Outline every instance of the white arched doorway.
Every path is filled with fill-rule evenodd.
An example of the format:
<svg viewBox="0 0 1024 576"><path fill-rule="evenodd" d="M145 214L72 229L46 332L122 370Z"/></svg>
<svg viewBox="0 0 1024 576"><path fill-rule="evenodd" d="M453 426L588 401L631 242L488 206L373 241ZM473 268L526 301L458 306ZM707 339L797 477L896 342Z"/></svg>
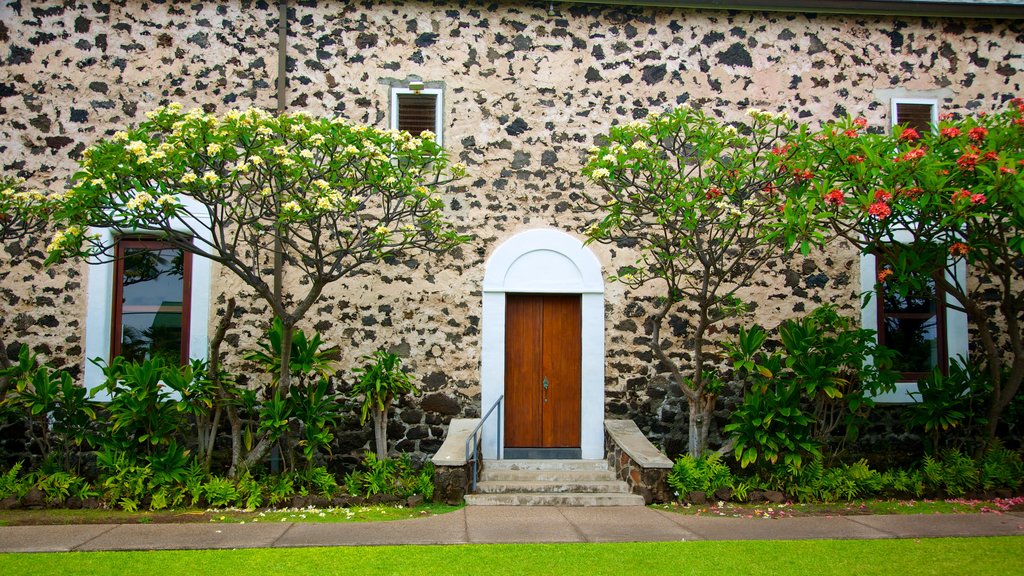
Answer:
<svg viewBox="0 0 1024 576"><path fill-rule="evenodd" d="M604 457L604 290L600 264L594 254L576 238L555 229L535 229L522 232L508 239L497 248L487 261L483 285L482 349L481 358L481 409L486 412L506 391L506 321L509 301L525 296L564 295L578 295L579 381L579 455L584 459L600 459ZM500 442L504 448L504 431L498 429L496 420L492 415L485 427L482 441L485 458L496 458ZM502 413L502 422L515 415Z"/></svg>

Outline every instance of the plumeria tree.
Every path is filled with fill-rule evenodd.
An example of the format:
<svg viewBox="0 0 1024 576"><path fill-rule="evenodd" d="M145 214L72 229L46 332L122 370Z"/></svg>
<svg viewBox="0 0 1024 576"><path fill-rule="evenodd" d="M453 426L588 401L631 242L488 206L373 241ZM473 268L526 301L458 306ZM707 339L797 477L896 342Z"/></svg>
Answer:
<svg viewBox="0 0 1024 576"><path fill-rule="evenodd" d="M441 252L467 240L442 213L444 203L436 188L464 174L465 166L449 163L447 154L428 131L416 136L393 130L382 130L302 113L275 115L256 109L217 116L171 104L154 110L140 126L117 133L86 150L72 188L66 193L59 216L67 224L50 243L50 260L80 255L94 260L111 257L114 247L91 229L109 228L114 239L123 234L153 234L184 251L213 260L238 277L267 303L283 327L279 375L270 393L287 394L290 384L290 355L293 330L329 284L397 257L414 252ZM265 455L272 442L264 437L240 463L244 469ZM274 278L274 271L287 277L286 283Z"/></svg>
<svg viewBox="0 0 1024 576"><path fill-rule="evenodd" d="M39 191L26 188L23 180L0 175L0 242L28 242L31 237L37 235L45 229L54 203L54 199ZM7 354L7 348L1 333L0 335L0 369L7 369L12 366ZM11 379L7 376L0 376L0 401L6 396L11 384Z"/></svg>
<svg viewBox="0 0 1024 576"><path fill-rule="evenodd" d="M583 172L604 191L600 194L582 194L578 209L599 213L601 218L586 231L589 241L634 246L637 261L620 268L614 279L634 289L649 286L657 292L656 310L651 314L653 329L649 343L659 363L670 370L672 381L680 387L689 405L689 453L698 458L707 448L711 417L722 382L713 369L709 352L709 329L746 311L736 294L771 260L781 254L786 240L799 234L783 231L776 216L782 204L780 191L806 176L783 166L783 140L794 125L784 115L752 110L746 123L726 124L690 108L679 108L663 115L651 114L646 120L612 127L606 145L593 148ZM675 343L663 334L663 327L672 314L691 318L690 331Z"/></svg>
<svg viewBox="0 0 1024 576"><path fill-rule="evenodd" d="M866 133L866 120L859 118L824 126L820 131L797 134L790 146L792 167L812 173L813 179L797 190L785 214L800 219L818 219L829 224L833 233L887 263L878 273L877 286L903 295L931 289L933 283L954 300L952 307L966 313L975 330L991 389L987 414L987 440L994 439L1001 415L1019 390L1024 374L1024 177L1024 101L1016 99L1003 112L959 118L945 115L935 131L922 133L910 127L898 127L890 134ZM965 262L973 282L955 272Z"/></svg>

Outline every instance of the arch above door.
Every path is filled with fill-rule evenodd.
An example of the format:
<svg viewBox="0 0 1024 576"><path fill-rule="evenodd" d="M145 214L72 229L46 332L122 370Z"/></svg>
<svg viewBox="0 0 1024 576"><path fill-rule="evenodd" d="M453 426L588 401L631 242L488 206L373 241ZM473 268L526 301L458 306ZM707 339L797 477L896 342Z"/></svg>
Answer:
<svg viewBox="0 0 1024 576"><path fill-rule="evenodd" d="M555 229L533 229L516 234L497 247L486 263L483 287L482 345L481 362L481 409L486 412L505 391L506 294L579 294L581 305L581 361L580 452L583 459L600 459L604 457L604 286L600 264L593 252L575 237ZM482 441L485 458L496 458L502 436L493 417L486 424Z"/></svg>

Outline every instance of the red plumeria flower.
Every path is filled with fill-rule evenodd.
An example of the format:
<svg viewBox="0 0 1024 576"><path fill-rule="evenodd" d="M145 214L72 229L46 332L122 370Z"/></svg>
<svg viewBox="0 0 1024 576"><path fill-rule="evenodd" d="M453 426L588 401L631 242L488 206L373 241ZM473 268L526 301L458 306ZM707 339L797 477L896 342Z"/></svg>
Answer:
<svg viewBox="0 0 1024 576"><path fill-rule="evenodd" d="M892 194L882 189L880 189L875 191L874 198L876 202L883 202L883 203L887 202L892 198Z"/></svg>
<svg viewBox="0 0 1024 576"><path fill-rule="evenodd" d="M978 161L978 154L970 153L965 153L956 162L959 168L963 171L974 171Z"/></svg>
<svg viewBox="0 0 1024 576"><path fill-rule="evenodd" d="M949 251L952 256L966 256L969 251L969 248L967 244L960 242L956 242L950 246Z"/></svg>
<svg viewBox="0 0 1024 576"><path fill-rule="evenodd" d="M722 196L723 192L720 188L713 187L708 190L706 194L706 199L714 199Z"/></svg>
<svg viewBox="0 0 1024 576"><path fill-rule="evenodd" d="M940 130L940 136L951 139L955 138L961 135L960 129L956 127L948 127Z"/></svg>
<svg viewBox="0 0 1024 576"><path fill-rule="evenodd" d="M951 202L956 203L960 201L969 199L973 196L970 190L965 189L961 189L951 194Z"/></svg>
<svg viewBox="0 0 1024 576"><path fill-rule="evenodd" d="M850 138L857 138L858 134L856 130L852 129L847 129L849 130L844 131L844 135Z"/></svg>
<svg viewBox="0 0 1024 576"><path fill-rule="evenodd" d="M858 164L862 163L865 159L865 157L857 155L851 154L846 159L849 164Z"/></svg>
<svg viewBox="0 0 1024 576"><path fill-rule="evenodd" d="M799 181L809 181L813 179L813 174L810 170L806 169L804 170L795 170L793 174L795 179Z"/></svg>
<svg viewBox="0 0 1024 576"><path fill-rule="evenodd" d="M880 220L883 220L889 216L892 211L889 205L884 202L875 202L869 206L868 213L872 216Z"/></svg>
<svg viewBox="0 0 1024 576"><path fill-rule="evenodd" d="M911 199L916 198L923 193L923 189L918 187L913 187L911 188L907 188L900 191L901 195Z"/></svg>
<svg viewBox="0 0 1024 576"><path fill-rule="evenodd" d="M939 119L942 120L948 120L953 118L955 114L951 113L944 113L939 115Z"/></svg>
<svg viewBox="0 0 1024 576"><path fill-rule="evenodd" d="M1004 166L1003 166L999 168L999 171L1004 174L1014 175L1017 174L1017 170L1014 169L1010 167Z"/></svg>
<svg viewBox="0 0 1024 576"><path fill-rule="evenodd" d="M980 193L975 193L970 196L970 200L972 204L984 204L988 201L985 195Z"/></svg>
<svg viewBox="0 0 1024 576"><path fill-rule="evenodd" d="M971 140L978 141L978 142L982 141L987 137L988 133L987 129L981 126L970 129L968 132L968 136Z"/></svg>
<svg viewBox="0 0 1024 576"><path fill-rule="evenodd" d="M908 141L912 141L920 139L920 134L913 128L907 128L902 131L899 137L900 140Z"/></svg>
<svg viewBox="0 0 1024 576"><path fill-rule="evenodd" d="M994 151L990 151L985 153L982 157L984 161L994 161L998 160L998 153Z"/></svg>
<svg viewBox="0 0 1024 576"><path fill-rule="evenodd" d="M844 205L845 203L844 195L842 191L837 189L833 189L824 195L824 200L827 205L836 206Z"/></svg>
<svg viewBox="0 0 1024 576"><path fill-rule="evenodd" d="M866 127L868 123L866 119L862 117L861 117L854 119L853 124L859 128L864 128Z"/></svg>
<svg viewBox="0 0 1024 576"><path fill-rule="evenodd" d="M894 159L894 162L911 161L920 159L924 157L926 152L924 148L915 148Z"/></svg>

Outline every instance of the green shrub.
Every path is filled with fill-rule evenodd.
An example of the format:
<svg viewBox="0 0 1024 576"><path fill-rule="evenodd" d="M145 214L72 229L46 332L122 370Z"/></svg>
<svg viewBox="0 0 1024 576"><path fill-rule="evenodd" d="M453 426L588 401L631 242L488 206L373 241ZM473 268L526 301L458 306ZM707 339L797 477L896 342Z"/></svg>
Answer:
<svg viewBox="0 0 1024 576"><path fill-rule="evenodd" d="M344 480L346 491L351 495L373 496L380 494L407 497L418 494L428 501L432 499L434 487L433 483L434 467L430 462L425 463L420 469L416 469L408 455L404 454L396 459L378 459L374 452L366 451L359 469L347 474Z"/></svg>
<svg viewBox="0 0 1024 576"><path fill-rule="evenodd" d="M235 483L230 479L213 476L203 485L203 495L210 507L217 508L229 507L235 505L239 498L239 490Z"/></svg>
<svg viewBox="0 0 1024 576"><path fill-rule="evenodd" d="M33 479L30 475L26 475L19 479L18 476L23 466L23 462L19 461L12 466L8 471L0 475L0 499L4 499L10 497L22 498L33 485Z"/></svg>
<svg viewBox="0 0 1024 576"><path fill-rule="evenodd" d="M941 450L936 458L930 455L925 457L922 466L923 479L927 488L936 491L943 491L946 495L956 497L963 496L966 492L977 489L980 484L981 473L977 464L972 458L955 449Z"/></svg>
<svg viewBox="0 0 1024 576"><path fill-rule="evenodd" d="M707 498L713 497L714 493L721 488L734 488L734 477L726 464L722 463L719 454L708 454L698 460L687 454L676 460L668 477L668 482L680 498L684 498L691 492L703 492Z"/></svg>
<svg viewBox="0 0 1024 576"><path fill-rule="evenodd" d="M1000 447L990 449L986 452L981 462L981 484L984 489L989 490L1000 488L1005 488L1016 490L1021 484L1024 473L1024 463L1019 453Z"/></svg>

